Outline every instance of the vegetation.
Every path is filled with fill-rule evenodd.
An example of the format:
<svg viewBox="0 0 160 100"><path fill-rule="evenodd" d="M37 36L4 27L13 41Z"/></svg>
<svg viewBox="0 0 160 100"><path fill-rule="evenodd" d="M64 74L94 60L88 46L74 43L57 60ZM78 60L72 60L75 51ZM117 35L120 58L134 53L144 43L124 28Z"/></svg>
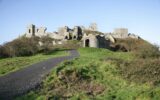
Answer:
<svg viewBox="0 0 160 100"><path fill-rule="evenodd" d="M154 45L149 45L145 44L147 45L142 45L141 48L140 48L135 52L135 56L137 56L137 57L145 59L150 58L159 58L160 56L160 52L158 46Z"/></svg>
<svg viewBox="0 0 160 100"><path fill-rule="evenodd" d="M87 48L79 48L80 57L72 61L67 61L56 67L46 78L43 82L40 90L35 90L23 96L15 99L24 99L22 100L33 99L41 100L50 99L48 100L55 99L59 99L82 100L93 99L102 100L156 100L160 99L159 92L160 94L159 81L159 68L159 63L158 59L154 61L150 60L146 64L145 60L142 64L141 61L137 62L138 59L147 60L142 58L137 57L131 52L113 52L105 49ZM153 82L155 84L149 84Z"/></svg>
<svg viewBox="0 0 160 100"><path fill-rule="evenodd" d="M54 39L50 37L46 36L44 36L39 39L39 40L42 44L43 45L39 47L39 51L47 53L51 51L55 48L57 48L53 46L53 41Z"/></svg>
<svg viewBox="0 0 160 100"><path fill-rule="evenodd" d="M0 51L1 57L13 57L15 58L4 58L0 59L0 76L19 69L31 64L52 57L68 55L65 51L55 51L55 48L68 49L78 49L81 56L71 61L66 61L62 63L52 70L52 72L48 74L37 90L30 91L30 92L20 97L16 98L18 100L36 100L49 100L56 99L85 100L93 99L98 100L159 100L160 98L160 52L157 47L141 39L140 40L134 39L116 39L116 43L111 45L113 51L105 49L93 48L78 48L82 45L80 42L73 40L68 41L61 45L56 45L55 47L51 47L51 42L52 40L47 37L39 38L34 37L34 39L29 40L25 37L23 40L19 39L15 40L0 47ZM39 47L37 40L42 42L43 46ZM28 57L14 57L15 56L26 56ZM99 33L94 32L98 35ZM29 55L35 55L33 56L28 56Z"/></svg>
<svg viewBox="0 0 160 100"><path fill-rule="evenodd" d="M156 85L160 85L160 59L138 59L131 61L127 62L123 62L120 64L119 62L119 67L121 71L123 76L124 76L124 78L130 81L132 81L138 83L145 83L150 84L154 86Z"/></svg>
<svg viewBox="0 0 160 100"><path fill-rule="evenodd" d="M81 44L77 41L75 40L67 41L62 45L54 45L53 47L53 42L51 41L55 40L47 36L44 36L40 38L39 37L35 37L27 38L22 36L10 42L3 44L5 45L0 46L0 76L3 75L7 74L14 71L18 70L34 63L37 62L53 57L61 56L65 56L68 54L64 51L66 50L69 49L75 49L79 48Z"/></svg>
<svg viewBox="0 0 160 100"><path fill-rule="evenodd" d="M57 51L55 50L53 51L48 54L43 54L43 53L32 56L21 57L7 58L0 59L0 76L3 75L7 74L14 71L18 70L34 63L48 59L52 57L65 56L69 54L64 50Z"/></svg>
<svg viewBox="0 0 160 100"><path fill-rule="evenodd" d="M147 83L155 86L156 85L160 85L160 51L159 51L157 46L151 45L144 45L146 46L142 46L138 51L134 52L134 54L136 58L131 61L121 61L121 63L118 62L117 65L121 71L124 77L125 78L131 81L133 81L137 83Z"/></svg>
<svg viewBox="0 0 160 100"><path fill-rule="evenodd" d="M27 38L19 38L17 39L16 39L11 42L9 42L5 44L2 46L1 45L0 52L0 57L9 57L22 56L26 56L33 55L38 52L38 48L37 44L38 44L36 40L34 39L36 38L29 38L31 39Z"/></svg>
<svg viewBox="0 0 160 100"><path fill-rule="evenodd" d="M81 47L82 46L82 42L81 41L73 40L67 40L69 41L65 41L63 44L57 45L56 44L56 48L67 49L77 49Z"/></svg>
<svg viewBox="0 0 160 100"><path fill-rule="evenodd" d="M138 51L143 47L153 46L151 44L146 41L142 39L135 39L131 38L127 38L125 39L116 39L116 43L113 43L111 46L113 51L123 51L127 52L128 51L129 52L134 51Z"/></svg>
<svg viewBox="0 0 160 100"><path fill-rule="evenodd" d="M18 38L10 42L6 43L2 46L0 46L0 57L4 58L5 57L14 57L25 56L29 56L37 54L40 52L47 52L45 53L52 51L54 48L52 43L53 39L47 36L45 36L41 38L37 37L33 37L29 38L23 37ZM40 40L42 44L42 47L39 43Z"/></svg>

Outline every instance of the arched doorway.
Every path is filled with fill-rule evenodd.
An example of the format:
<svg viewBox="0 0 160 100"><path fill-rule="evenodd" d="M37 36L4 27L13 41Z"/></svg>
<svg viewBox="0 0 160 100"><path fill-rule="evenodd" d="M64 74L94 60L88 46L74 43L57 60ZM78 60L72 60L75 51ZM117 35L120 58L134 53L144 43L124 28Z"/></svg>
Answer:
<svg viewBox="0 0 160 100"><path fill-rule="evenodd" d="M90 46L89 43L90 45L89 41L90 43L89 39L86 39L85 42L85 47L89 47Z"/></svg>
<svg viewBox="0 0 160 100"><path fill-rule="evenodd" d="M76 39L76 36L72 37L75 39Z"/></svg>
<svg viewBox="0 0 160 100"><path fill-rule="evenodd" d="M68 40L68 36L64 36L66 37L64 38Z"/></svg>

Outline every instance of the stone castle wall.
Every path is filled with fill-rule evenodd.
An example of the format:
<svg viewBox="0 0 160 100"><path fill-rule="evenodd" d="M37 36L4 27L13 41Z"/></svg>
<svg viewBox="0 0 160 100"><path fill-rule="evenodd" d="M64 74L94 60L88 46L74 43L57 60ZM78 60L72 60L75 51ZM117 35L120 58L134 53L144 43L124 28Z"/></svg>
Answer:
<svg viewBox="0 0 160 100"><path fill-rule="evenodd" d="M28 26L27 29L26 33L26 37L38 36L39 37L46 36L47 35L46 32L47 28L46 27L42 27L38 28L34 25L32 24Z"/></svg>
<svg viewBox="0 0 160 100"><path fill-rule="evenodd" d="M62 41L73 40L82 40L83 42L83 46L86 47L104 48L108 48L110 42L115 43L115 38L119 38L124 39L130 37L130 38L134 38L139 39L139 36L133 34L129 34L128 31L128 29L124 28L119 28L115 29L113 33L103 34L94 34L93 32L97 31L97 24L91 24L88 29L87 29L83 26L76 26L72 29L71 30L68 26L60 27L58 30L58 32L46 32L47 28L45 27L39 27L39 28L32 24L27 27L26 36L27 37L38 36L36 37L48 36L56 40L57 40L62 43ZM92 32L88 34L85 33L86 31L85 30L89 30ZM56 43L54 40L53 42L54 46Z"/></svg>

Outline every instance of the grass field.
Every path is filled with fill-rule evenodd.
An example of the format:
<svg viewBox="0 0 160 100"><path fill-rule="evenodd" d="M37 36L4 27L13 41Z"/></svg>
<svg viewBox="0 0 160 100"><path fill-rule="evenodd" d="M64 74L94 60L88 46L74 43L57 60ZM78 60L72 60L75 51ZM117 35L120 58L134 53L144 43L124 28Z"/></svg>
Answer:
<svg viewBox="0 0 160 100"><path fill-rule="evenodd" d="M117 65L117 61L120 63L124 63L120 61L130 61L134 59L136 59L135 58L132 53L117 52L113 52L106 49L86 48L81 48L78 50L80 54L80 57L75 59L71 61L67 61L61 64L52 70L52 71L44 80L40 88L40 89L32 91L25 95L21 97L15 98L18 100L57 100L61 99L78 100L159 100L160 98L160 87L158 86L154 86L147 83L138 83L126 80L123 76L120 70Z"/></svg>
<svg viewBox="0 0 160 100"><path fill-rule="evenodd" d="M38 62L54 57L65 56L69 54L67 52L62 50L63 51L56 51L52 52L49 54L38 54L33 56L21 57L8 58L0 59L0 76L5 75L11 72L18 70L34 63Z"/></svg>

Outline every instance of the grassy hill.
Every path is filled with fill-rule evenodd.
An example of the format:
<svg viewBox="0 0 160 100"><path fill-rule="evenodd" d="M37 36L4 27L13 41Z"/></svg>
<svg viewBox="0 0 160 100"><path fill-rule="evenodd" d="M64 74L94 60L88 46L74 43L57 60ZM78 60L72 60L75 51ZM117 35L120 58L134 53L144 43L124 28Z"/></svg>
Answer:
<svg viewBox="0 0 160 100"><path fill-rule="evenodd" d="M32 91L25 95L21 97L15 98L18 100L50 100L54 99L57 100L61 99L78 100L88 100L92 99L99 100L159 100L160 98L160 63L160 59L152 55L151 57L145 58L138 56L133 52L113 52L109 50L105 49L91 48L82 48L78 49L79 53L80 53L80 57L75 59L71 61L67 61L54 68L50 74L46 77L42 83L40 88L36 90Z"/></svg>
<svg viewBox="0 0 160 100"><path fill-rule="evenodd" d="M65 99L74 100L88 100L92 99L99 100L159 100L160 98L160 52L157 47L153 45L142 39L133 39L129 38L125 39L116 39L116 43L111 44L110 50L106 49L94 48L80 48L80 41L69 41L62 45L51 46L51 42L50 38L46 37L42 38L47 42L41 47L37 46L39 38L35 37L30 39L22 37L14 40L11 42L7 43L0 47L0 76L5 75L9 73L20 69L37 62L53 57L64 56L69 54L63 49L79 49L80 57L70 61L66 61L62 63L52 70L44 79L39 88L35 89L24 95L15 99L20 100L50 100L54 99L67 100ZM100 32L96 32L88 31L87 34L101 34ZM4 58L6 57L13 57L11 58ZM56 51L57 48L61 49Z"/></svg>

